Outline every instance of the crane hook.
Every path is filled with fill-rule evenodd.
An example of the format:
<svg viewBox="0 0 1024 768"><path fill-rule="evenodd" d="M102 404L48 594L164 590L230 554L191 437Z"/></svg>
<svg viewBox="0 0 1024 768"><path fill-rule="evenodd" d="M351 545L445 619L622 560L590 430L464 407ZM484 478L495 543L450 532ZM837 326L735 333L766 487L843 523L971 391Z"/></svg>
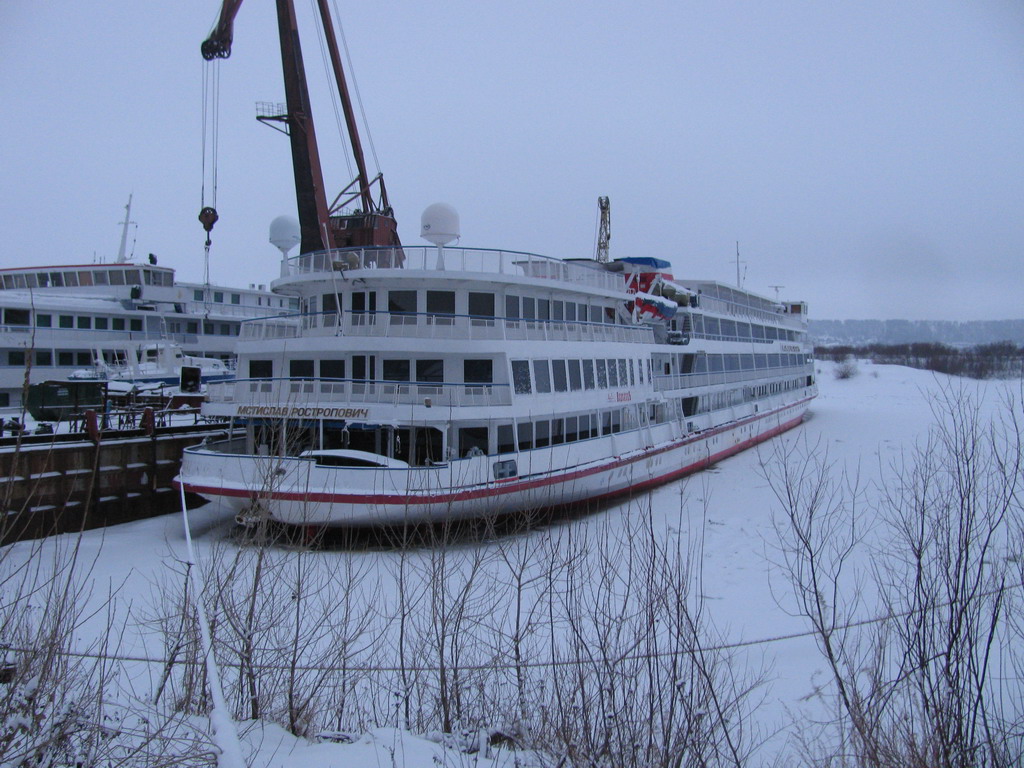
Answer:
<svg viewBox="0 0 1024 768"><path fill-rule="evenodd" d="M214 225L218 220L218 214L214 208L208 206L202 208L199 214L198 218L207 233L206 245L209 246L211 242L209 234L211 232Z"/></svg>

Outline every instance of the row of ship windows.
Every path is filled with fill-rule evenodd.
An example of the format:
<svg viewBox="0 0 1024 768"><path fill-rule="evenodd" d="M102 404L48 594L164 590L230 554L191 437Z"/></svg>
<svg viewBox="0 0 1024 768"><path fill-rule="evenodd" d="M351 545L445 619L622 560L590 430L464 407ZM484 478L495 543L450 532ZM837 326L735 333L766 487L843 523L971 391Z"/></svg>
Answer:
<svg viewBox="0 0 1024 768"><path fill-rule="evenodd" d="M154 285L169 287L173 285L173 273L167 271L133 268L135 269L110 269L47 271L3 274L0 286L5 289L94 286Z"/></svg>
<svg viewBox="0 0 1024 768"><path fill-rule="evenodd" d="M762 385L745 387L709 393L698 397L691 397L681 398L679 402L682 408L682 413L684 417L715 411L760 399L773 395L802 388L811 384L810 376L776 381Z"/></svg>
<svg viewBox="0 0 1024 768"><path fill-rule="evenodd" d="M511 360L513 385L516 394L562 392L625 387L643 383L651 378L651 360L644 361L633 359L582 359L556 360L536 359L531 361L525 360Z"/></svg>
<svg viewBox="0 0 1024 768"><path fill-rule="evenodd" d="M55 315L36 312L36 327L87 330L103 330L140 332L144 330L144 317L115 317L84 315ZM240 324L236 322L227 322L217 323L197 320L179 321L167 321L166 328L167 332L193 334L215 335L230 336L239 334ZM15 326L29 326L31 322L31 310L8 308L4 310L4 325Z"/></svg>
<svg viewBox="0 0 1024 768"><path fill-rule="evenodd" d="M752 371L801 365L812 362L806 354L682 354L673 356L655 355L665 376L677 371L684 374L695 373L709 373L740 371Z"/></svg>
<svg viewBox="0 0 1024 768"><path fill-rule="evenodd" d="M777 340L795 342L802 341L806 336L805 332L773 326L734 320L693 313L689 315L683 315L673 319L671 327L675 330L690 332L698 336L738 341L772 341Z"/></svg>
<svg viewBox="0 0 1024 768"><path fill-rule="evenodd" d="M33 367L49 367L55 365L59 367L92 367L94 360L94 352L90 350L65 350L35 349L32 359ZM28 352L24 350L8 350L6 364L12 367L24 367L28 360ZM105 350L104 355L107 363L124 363L124 355L122 350ZM218 355L204 351L203 355L207 357L219 357L225 361L231 359L231 355L223 354ZM186 355L198 355L201 353L188 351Z"/></svg>
<svg viewBox="0 0 1024 768"><path fill-rule="evenodd" d="M288 363L288 377L295 379L314 379L343 380L347 378L347 362L351 362L351 379L375 381L377 377L377 357L372 355L355 355L348 361L344 359L324 359L317 361L310 359L291 359ZM445 379L444 359L386 359L381 360L381 375L383 381L397 382L443 383ZM471 384L493 384L493 363L491 359L463 359L463 382ZM248 376L252 379L274 378L273 361L268 359L250 359L248 365Z"/></svg>
<svg viewBox="0 0 1024 768"><path fill-rule="evenodd" d="M237 293L227 294L229 301L225 301L225 291L211 291L204 289L193 289L193 298L194 302L239 305L241 304L241 294ZM288 307L292 309L298 309L300 305L298 299L292 298L273 298L257 295L257 306L265 305L269 307L276 306L281 308Z"/></svg>
<svg viewBox="0 0 1024 768"><path fill-rule="evenodd" d="M424 313L429 315L452 316L463 314L479 318L496 318L496 297L494 293L468 292L466 308L458 307L456 291L414 290L387 290L387 309L389 313L414 315ZM505 296L505 319L565 322L616 322L616 313L613 307L509 294ZM327 313L348 310L358 313L379 311L377 291L356 292L349 294L348 306L343 306L344 294L325 294L320 298L321 310ZM318 312L314 296L306 306L306 311L313 313Z"/></svg>

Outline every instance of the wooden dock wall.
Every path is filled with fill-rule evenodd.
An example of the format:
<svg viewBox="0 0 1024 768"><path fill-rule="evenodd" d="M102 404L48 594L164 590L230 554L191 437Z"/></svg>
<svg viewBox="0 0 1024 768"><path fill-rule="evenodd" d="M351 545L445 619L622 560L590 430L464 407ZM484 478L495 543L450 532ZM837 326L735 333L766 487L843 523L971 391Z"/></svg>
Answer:
<svg viewBox="0 0 1024 768"><path fill-rule="evenodd" d="M208 438L213 440L226 435L226 426L217 424L198 424L191 426L125 430L68 436L37 436L2 439L0 450L0 545L19 540L72 532L141 519L180 510L180 494L170 483L179 471L183 450ZM192 495L190 507L203 501Z"/></svg>

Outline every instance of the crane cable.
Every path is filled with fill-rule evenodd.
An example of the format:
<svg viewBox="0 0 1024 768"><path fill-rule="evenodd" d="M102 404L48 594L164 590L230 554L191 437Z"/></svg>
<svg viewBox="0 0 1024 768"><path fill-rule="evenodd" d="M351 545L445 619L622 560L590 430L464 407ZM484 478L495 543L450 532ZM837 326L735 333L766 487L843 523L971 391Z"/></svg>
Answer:
<svg viewBox="0 0 1024 768"><path fill-rule="evenodd" d="M202 165L201 210L198 217L206 233L204 248L204 303L207 316L209 312L210 294L209 254L211 244L211 230L219 218L216 210L219 138L219 103L220 83L219 60L215 59L211 61L204 59L202 83L203 98L202 113ZM207 206L207 193L209 189L210 200Z"/></svg>

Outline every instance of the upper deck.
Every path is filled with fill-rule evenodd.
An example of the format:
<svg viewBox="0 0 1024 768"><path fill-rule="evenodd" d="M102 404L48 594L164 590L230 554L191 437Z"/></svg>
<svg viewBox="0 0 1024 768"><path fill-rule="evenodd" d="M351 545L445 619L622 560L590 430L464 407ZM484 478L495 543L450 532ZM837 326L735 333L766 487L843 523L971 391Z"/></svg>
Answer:
<svg viewBox="0 0 1024 768"><path fill-rule="evenodd" d="M415 273L419 277L431 276L442 280L475 276L485 279L503 276L513 279L525 278L563 283L567 289L581 288L625 294L625 285L621 274L608 271L599 263L589 259L565 260L530 253L491 249L474 249L457 247L406 246L399 248L373 247L312 252L289 258L283 263L282 276L272 284L276 291L310 280L344 279L348 273L371 271L384 278L383 270L390 270L397 276L403 273Z"/></svg>

